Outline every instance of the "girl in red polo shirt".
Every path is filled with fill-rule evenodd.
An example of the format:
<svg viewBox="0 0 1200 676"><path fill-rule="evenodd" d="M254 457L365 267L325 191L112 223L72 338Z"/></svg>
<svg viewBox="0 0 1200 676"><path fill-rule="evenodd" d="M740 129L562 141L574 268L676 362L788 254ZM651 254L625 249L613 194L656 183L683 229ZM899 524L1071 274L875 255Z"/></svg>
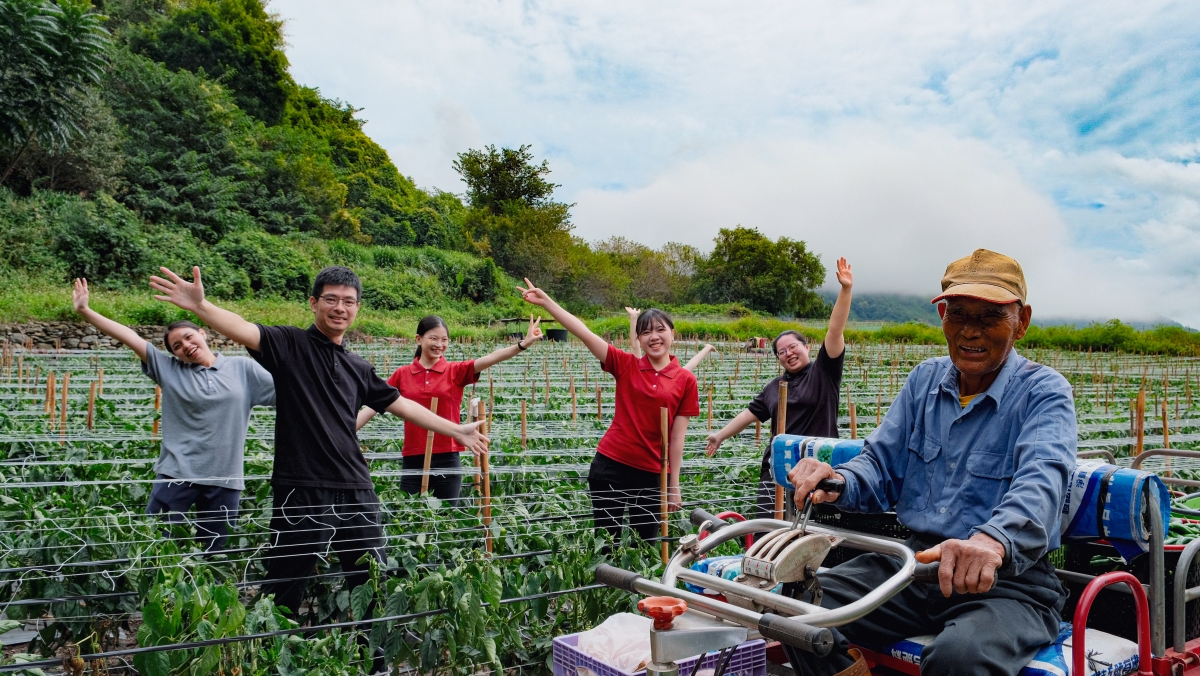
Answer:
<svg viewBox="0 0 1200 676"><path fill-rule="evenodd" d="M435 396L438 400L437 415L459 424L465 386L478 382L480 373L490 367L514 357L541 339L540 318L531 322L529 333L514 345L496 350L478 359L458 362L448 362L444 357L449 341L448 327L443 319L437 316L426 316L418 324L416 334L417 347L412 363L396 369L387 382L403 396L428 408ZM409 471L423 469L428 431L405 420L402 468ZM452 438L434 434L430 469L461 468L460 453L464 448ZM429 490L436 498L458 502L463 478L460 472L445 474L430 474ZM419 493L422 478L419 473L406 473L401 480L401 490L411 494ZM357 428L361 429L377 413L365 406L357 417Z"/></svg>
<svg viewBox="0 0 1200 676"><path fill-rule="evenodd" d="M680 367L678 360L670 353L674 332L673 322L665 312L655 309L640 312L636 324L637 340L644 354L640 358L611 345L588 329L583 322L562 308L544 292L525 279L528 288L517 287L526 301L544 308L566 329L582 341L616 380L615 416L599 444L588 474L595 528L608 531L619 540L623 513L628 509L630 526L645 540L655 536L659 522L661 454L662 442L660 407L668 409L668 509L676 512L682 505L679 484L683 447L689 418L699 414L697 381L693 373Z"/></svg>

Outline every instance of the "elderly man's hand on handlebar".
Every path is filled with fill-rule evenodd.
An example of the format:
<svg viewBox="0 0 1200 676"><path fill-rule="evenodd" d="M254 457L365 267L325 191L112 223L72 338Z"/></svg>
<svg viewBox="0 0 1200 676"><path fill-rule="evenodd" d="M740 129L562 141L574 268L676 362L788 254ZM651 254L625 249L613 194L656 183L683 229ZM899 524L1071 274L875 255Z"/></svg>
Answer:
<svg viewBox="0 0 1200 676"><path fill-rule="evenodd" d="M966 540L947 540L930 549L916 553L916 560L921 563L940 561L939 584L943 596L950 597L953 590L961 594L972 593L982 593L992 590L996 580L996 571L1003 563L1006 547L984 533L978 533Z"/></svg>
<svg viewBox="0 0 1200 676"><path fill-rule="evenodd" d="M797 507L803 508L805 499L809 493L813 493L812 499L814 503L834 502L840 497L840 493L831 493L821 490L815 490L819 482L825 479L836 479L844 482L845 478L840 474L834 471L830 465L811 458L804 458L789 472L788 479L795 488L795 500Z"/></svg>

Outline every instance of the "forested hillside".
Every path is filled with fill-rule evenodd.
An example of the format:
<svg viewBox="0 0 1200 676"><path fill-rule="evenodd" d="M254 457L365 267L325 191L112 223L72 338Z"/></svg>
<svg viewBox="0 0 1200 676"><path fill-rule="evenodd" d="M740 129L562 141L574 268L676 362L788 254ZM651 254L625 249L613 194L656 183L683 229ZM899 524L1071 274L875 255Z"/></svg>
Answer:
<svg viewBox="0 0 1200 676"><path fill-rule="evenodd" d="M555 200L549 164L537 161L529 147L464 149L454 164L467 186L463 196L417 187L368 136L352 104L324 98L318 89L295 82L289 74L281 22L258 0L106 0L91 8L74 0L0 0L4 34L0 86L4 99L0 191L0 276L49 289L85 275L100 289L140 291L146 276L160 265L186 269L200 264L212 295L229 301L303 298L315 271L329 263L352 264L364 277L368 307L384 311L459 310L483 317L512 313L512 284L503 273L531 277L577 308L592 311L626 304L741 303L771 314L821 315L827 308L811 289L824 280L824 266L801 242L769 240L751 229L724 230L712 256L675 243L656 251L620 238L592 245L571 234L570 205Z"/></svg>

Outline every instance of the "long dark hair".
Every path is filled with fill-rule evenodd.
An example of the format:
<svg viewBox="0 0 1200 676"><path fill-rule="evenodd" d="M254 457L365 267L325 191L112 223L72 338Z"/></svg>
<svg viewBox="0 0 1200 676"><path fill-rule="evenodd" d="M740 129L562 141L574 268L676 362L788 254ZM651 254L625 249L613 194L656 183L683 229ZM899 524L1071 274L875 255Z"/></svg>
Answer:
<svg viewBox="0 0 1200 676"><path fill-rule="evenodd" d="M417 325L416 332L416 336L423 336L429 331L439 327L445 328L448 333L448 327L445 321L441 317L434 315L430 315L421 319ZM422 353L422 347L418 345L414 355L414 359L419 359Z"/></svg>
<svg viewBox="0 0 1200 676"><path fill-rule="evenodd" d="M202 329L196 324L188 320L181 320L172 323L167 326L163 335L163 343L170 354L174 355L174 349L169 345L169 337L172 331L182 328L189 328L199 332Z"/></svg>

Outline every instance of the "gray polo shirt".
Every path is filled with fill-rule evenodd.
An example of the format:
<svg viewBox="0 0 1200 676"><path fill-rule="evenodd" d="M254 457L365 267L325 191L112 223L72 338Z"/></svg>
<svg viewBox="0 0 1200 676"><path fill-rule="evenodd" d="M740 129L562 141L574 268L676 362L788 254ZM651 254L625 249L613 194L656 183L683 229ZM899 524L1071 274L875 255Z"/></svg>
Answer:
<svg viewBox="0 0 1200 676"><path fill-rule="evenodd" d="M141 370L162 388L161 432L162 436L160 457L154 468L155 472L194 483L240 490L244 488L243 475L244 448L250 412L253 406L275 406L275 392L272 376L254 360L246 357L227 358L218 354L212 368L185 363L147 344L146 357Z"/></svg>

